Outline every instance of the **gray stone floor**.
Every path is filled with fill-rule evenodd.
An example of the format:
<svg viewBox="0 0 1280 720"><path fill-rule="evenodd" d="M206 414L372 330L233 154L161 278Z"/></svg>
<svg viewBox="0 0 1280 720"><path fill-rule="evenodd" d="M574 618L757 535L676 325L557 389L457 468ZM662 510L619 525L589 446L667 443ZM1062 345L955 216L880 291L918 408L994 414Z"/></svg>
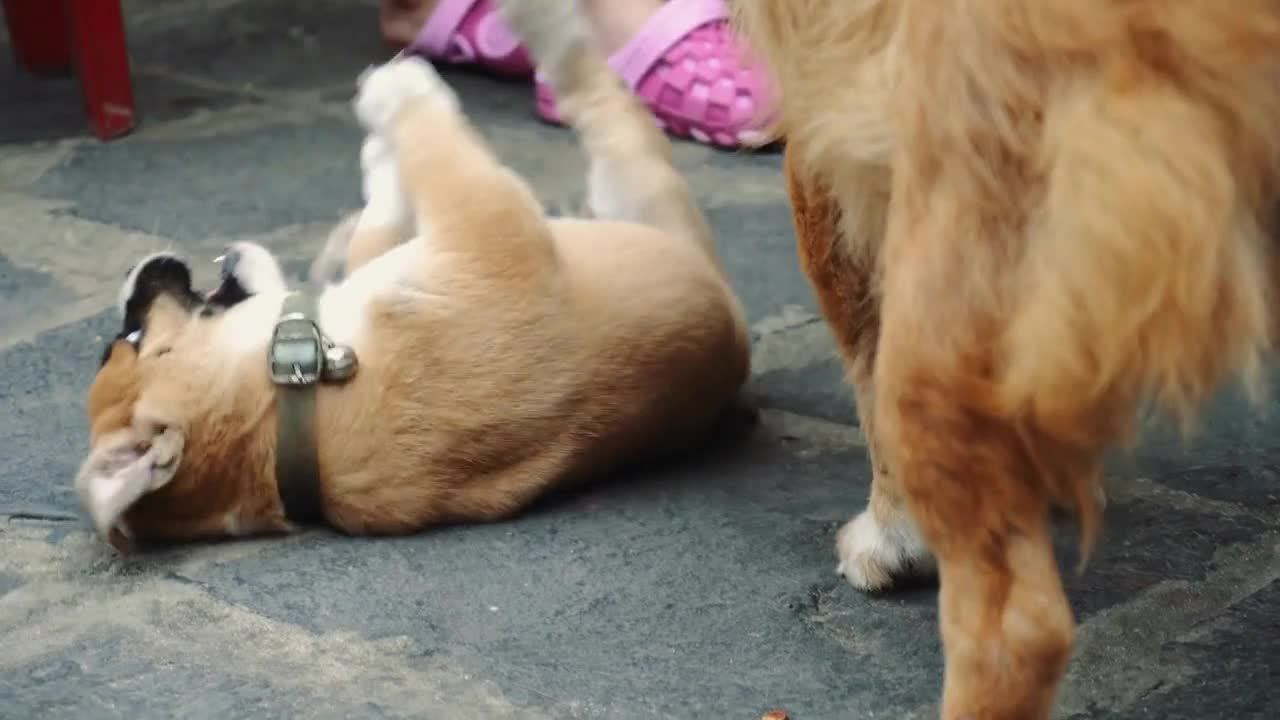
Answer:
<svg viewBox="0 0 1280 720"><path fill-rule="evenodd" d="M0 46L0 489L0 718L412 717L417 718L751 718L780 707L797 719L930 717L941 671L932 588L868 598L845 586L833 573L832 533L866 498L869 471L831 342L795 260L778 155L735 155L680 143L676 153L705 202L756 330L754 393L765 410L763 428L740 444L672 467L646 469L542 506L517 521L399 539L357 540L316 532L289 539L182 548L119 559L87 533L69 484L87 443L82 401L105 336L119 325L109 305L126 268L145 251L174 246L196 259L213 257L230 238L257 238L302 270L329 224L358 201L357 132L345 104L359 68L386 57L369 0L132 0L126 4L143 126L129 138L104 145L87 138L73 81L22 76ZM1228 395L1215 408L1198 442L1185 449L1160 432L1134 455L1115 460L1104 545L1085 574L1067 579L1081 626L1076 657L1060 700L1063 718L1260 718L1280 716L1280 512L1275 405L1258 415ZM534 120L529 87L450 72L467 107L503 157L531 178L548 203L574 199L581 165L567 133Z"/></svg>

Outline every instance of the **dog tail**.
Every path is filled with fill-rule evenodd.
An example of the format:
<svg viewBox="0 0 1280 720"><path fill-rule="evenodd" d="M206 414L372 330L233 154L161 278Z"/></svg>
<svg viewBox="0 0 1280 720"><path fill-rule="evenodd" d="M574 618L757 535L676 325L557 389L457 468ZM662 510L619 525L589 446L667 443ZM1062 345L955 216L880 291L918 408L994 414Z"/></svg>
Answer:
<svg viewBox="0 0 1280 720"><path fill-rule="evenodd" d="M1179 418L1186 433L1223 379L1239 375L1255 393L1260 389L1262 355L1271 342L1270 293L1274 272L1268 247L1280 168L1280 88L1274 71L1280 64L1280 10L1274 2L1187 0L1137 12L1125 14L1109 3L1073 0L1020 9L1016 27L1005 27L1010 44L1035 43L1040 54L1108 51L1097 75L1063 88L1049 100L1042 150L1047 182L1043 202L1031 221L1005 347L1000 396L1004 411L1023 418L1066 442L1094 446L1134 435L1132 408L1140 401Z"/></svg>
<svg viewBox="0 0 1280 720"><path fill-rule="evenodd" d="M688 239L704 250L719 268L720 264L710 228L683 176L672 166L672 145L655 123L651 113L624 85L595 47L587 22L577 2L539 2L532 0L498 0L499 9L525 45L556 97L557 109L564 121L577 132L589 158L587 207L595 218L631 221L653 226L675 237Z"/></svg>
<svg viewBox="0 0 1280 720"><path fill-rule="evenodd" d="M806 142L786 148L797 169L827 167L833 158L880 167L889 165L892 153L893 128L887 109L891 85L889 49L903 4L897 0L746 0L733 3L734 25L781 87L796 91L785 97L769 133L774 140L802 136ZM841 82L832 84L833 68L839 68Z"/></svg>

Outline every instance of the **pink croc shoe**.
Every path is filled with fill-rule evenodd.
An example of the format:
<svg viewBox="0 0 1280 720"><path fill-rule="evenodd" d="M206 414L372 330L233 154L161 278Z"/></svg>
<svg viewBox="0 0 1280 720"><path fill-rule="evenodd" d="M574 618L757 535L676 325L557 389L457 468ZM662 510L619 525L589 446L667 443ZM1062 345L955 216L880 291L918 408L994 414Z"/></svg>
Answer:
<svg viewBox="0 0 1280 720"><path fill-rule="evenodd" d="M475 65L496 75L520 78L532 76L534 65L529 55L490 0L440 0L427 22L406 51L424 56L435 62L458 65Z"/></svg>
<svg viewBox="0 0 1280 720"><path fill-rule="evenodd" d="M668 0L626 45L609 58L609 64L653 112L659 125L673 135L727 148L756 147L768 139L766 130L775 109L775 94L762 67L743 56L729 23L729 11L724 0ZM536 92L538 115L548 122L561 124L552 90L539 77Z"/></svg>

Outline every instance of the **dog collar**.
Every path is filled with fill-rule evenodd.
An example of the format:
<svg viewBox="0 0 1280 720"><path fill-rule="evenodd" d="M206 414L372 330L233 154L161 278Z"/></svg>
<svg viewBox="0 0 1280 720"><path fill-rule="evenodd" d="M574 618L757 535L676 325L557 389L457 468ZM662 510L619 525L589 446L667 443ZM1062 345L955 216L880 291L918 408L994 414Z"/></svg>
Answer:
<svg viewBox="0 0 1280 720"><path fill-rule="evenodd" d="M317 384L321 382L341 383L353 377L357 368L357 359L352 348L335 344L322 333L314 318L317 314L315 298L304 292L293 292L286 296L272 335L269 351L269 368L272 381L277 385L277 442L275 467L278 492L287 518L295 524L323 524L325 520L322 506L318 451L314 425Z"/></svg>

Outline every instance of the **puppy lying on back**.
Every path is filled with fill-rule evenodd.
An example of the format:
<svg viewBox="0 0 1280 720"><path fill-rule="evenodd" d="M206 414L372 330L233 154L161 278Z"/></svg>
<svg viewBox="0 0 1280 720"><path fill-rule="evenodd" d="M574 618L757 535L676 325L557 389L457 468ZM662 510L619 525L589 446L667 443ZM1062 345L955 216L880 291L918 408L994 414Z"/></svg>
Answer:
<svg viewBox="0 0 1280 720"><path fill-rule="evenodd" d="M192 290L188 265L170 254L152 255L135 266L120 294L125 328L110 346L89 392L92 448L74 484L97 529L120 549L125 540L168 541L290 531L305 521L290 511L286 454L314 466L317 520L349 533L409 533L437 523L493 520L510 516L553 488L600 476L621 463L681 449L708 434L748 376L749 341L740 307L720 268L706 222L669 158L669 143L592 50L572 4L540 7L536 17L515 1L508 10L551 81L589 156L589 219L547 219L528 186L496 159L460 111L458 99L427 63L417 59L395 60L362 76L354 109L370 136L363 154L367 206L352 229L346 279L318 297L313 318L329 350L356 360L352 377L300 387L273 381L268 354L288 366L273 338L289 290L277 262L263 247L238 243L225 256L222 287L205 297ZM290 422L307 426L315 447L277 445Z"/></svg>

